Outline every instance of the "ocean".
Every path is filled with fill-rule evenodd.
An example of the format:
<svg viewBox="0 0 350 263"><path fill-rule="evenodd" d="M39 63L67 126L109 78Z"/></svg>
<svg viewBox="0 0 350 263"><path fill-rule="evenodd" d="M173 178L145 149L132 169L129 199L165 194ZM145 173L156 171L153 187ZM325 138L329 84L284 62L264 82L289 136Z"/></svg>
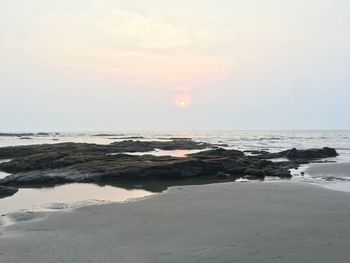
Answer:
<svg viewBox="0 0 350 263"><path fill-rule="evenodd" d="M292 172L295 176L289 181L316 185L339 191L350 192L350 169L347 165L350 161L350 130L311 130L309 131L214 131L176 132L88 132L71 133L67 132L19 136L0 136L0 147L10 146L67 142L81 142L103 144L130 139L139 140L168 140L175 137L184 137L199 141L217 144L226 144L228 149L249 150L266 150L272 152L276 152L293 148L304 149L308 148L335 147L340 156L326 160L331 164L304 165ZM32 211L45 210L67 209L82 205L109 202L123 202L137 198L142 198L155 193L138 189L126 189L110 186L101 186L89 184L69 184L52 188L32 189L20 189L18 193L11 197L0 199L0 214L21 210L28 210ZM195 151L164 151L156 150L150 153L156 155L170 155L180 157ZM264 183L273 183L281 180L267 178ZM10 175L0 171L0 178ZM319 165L329 165L325 168L320 169ZM302 171L306 172L304 176L300 176ZM339 170L339 164L344 166ZM7 160L0 160L2 162Z"/></svg>

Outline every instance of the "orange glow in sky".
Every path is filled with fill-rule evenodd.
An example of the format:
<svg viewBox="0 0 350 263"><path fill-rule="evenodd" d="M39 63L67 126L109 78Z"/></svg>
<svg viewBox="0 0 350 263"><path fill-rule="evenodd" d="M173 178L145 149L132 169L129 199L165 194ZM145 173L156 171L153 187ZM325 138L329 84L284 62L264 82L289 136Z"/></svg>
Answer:
<svg viewBox="0 0 350 263"><path fill-rule="evenodd" d="M181 109L185 109L189 107L190 103L190 98L187 96L179 96L178 98L177 96L176 102L176 106Z"/></svg>

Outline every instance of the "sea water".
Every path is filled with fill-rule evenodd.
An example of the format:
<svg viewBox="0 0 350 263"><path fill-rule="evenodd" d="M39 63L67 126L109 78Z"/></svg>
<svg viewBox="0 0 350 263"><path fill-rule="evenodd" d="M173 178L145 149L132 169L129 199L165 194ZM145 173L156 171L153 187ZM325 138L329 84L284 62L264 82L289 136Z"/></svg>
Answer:
<svg viewBox="0 0 350 263"><path fill-rule="evenodd" d="M228 149L249 150L264 150L272 152L276 152L293 148L304 149L308 148L335 147L340 156L328 159L328 161L344 164L350 163L350 130L339 130L321 131L315 130L313 131L221 131L171 132L128 132L62 133L58 134L54 133L43 136L38 136L12 137L0 136L0 147L10 146L70 142L80 142L100 144L107 144L117 141L130 140L153 141L151 140L167 141L175 137L191 138L198 141L216 144L226 144ZM70 184L51 188L35 189L20 189L18 193L11 197L0 199L0 213L6 213L19 210L40 210L59 209L79 205L100 202L118 202L147 196L152 194L152 192L138 189L130 190L112 186L101 186L90 184ZM331 172L337 169L328 168L319 175L313 173L311 177L307 172L308 166L303 166L298 170L292 171L295 175L291 181L318 185L332 189L350 192L350 169L344 168L341 173ZM187 154L197 152L194 150L188 151L184 150L166 151L157 149L146 154L162 155L169 155L184 158ZM10 175L0 171L0 178ZM306 171L303 177L301 171ZM145 154L147 153L132 153L136 154ZM2 162L10 160L0 160Z"/></svg>

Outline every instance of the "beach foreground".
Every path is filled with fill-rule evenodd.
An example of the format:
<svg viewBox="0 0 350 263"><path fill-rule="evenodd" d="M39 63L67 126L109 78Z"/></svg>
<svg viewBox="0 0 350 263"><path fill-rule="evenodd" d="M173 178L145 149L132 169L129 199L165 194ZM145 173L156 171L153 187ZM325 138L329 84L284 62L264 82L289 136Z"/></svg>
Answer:
<svg viewBox="0 0 350 263"><path fill-rule="evenodd" d="M0 263L35 262L148 262L317 262L347 262L350 257L350 194L294 183L230 183L201 186L174 187L165 193L135 202L84 207L68 213L62 212L48 213L45 219L38 221L23 222L7 227L0 239Z"/></svg>

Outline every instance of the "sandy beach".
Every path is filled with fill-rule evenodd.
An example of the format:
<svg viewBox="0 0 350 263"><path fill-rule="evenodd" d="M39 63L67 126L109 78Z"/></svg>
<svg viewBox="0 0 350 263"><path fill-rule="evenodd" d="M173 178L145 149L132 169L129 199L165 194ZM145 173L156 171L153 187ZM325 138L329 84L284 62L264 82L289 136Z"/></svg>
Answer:
<svg viewBox="0 0 350 263"><path fill-rule="evenodd" d="M229 183L211 185L174 187L164 193L136 202L91 206L78 209L72 212L59 212L46 214L46 218L38 221L23 222L7 227L0 239L0 263L35 262L154 262L319 262L348 262L350 255L348 247L350 243L350 194L294 183Z"/></svg>

